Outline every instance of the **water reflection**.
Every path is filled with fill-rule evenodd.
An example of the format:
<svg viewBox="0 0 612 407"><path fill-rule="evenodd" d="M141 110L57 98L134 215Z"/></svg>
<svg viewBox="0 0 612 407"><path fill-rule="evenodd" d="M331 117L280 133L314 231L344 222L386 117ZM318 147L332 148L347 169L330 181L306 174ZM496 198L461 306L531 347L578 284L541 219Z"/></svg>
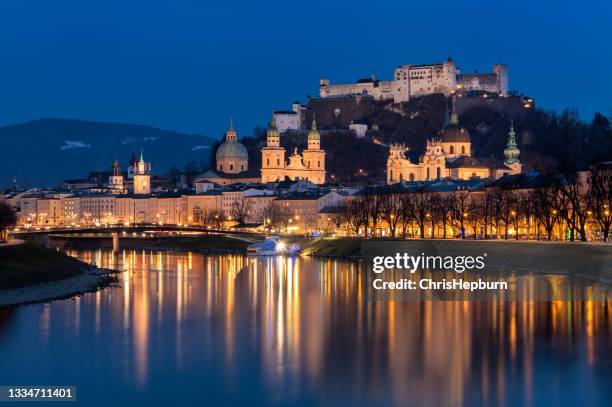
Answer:
<svg viewBox="0 0 612 407"><path fill-rule="evenodd" d="M50 371L58 362L48 352L51 347L78 346L79 352L91 349L94 361L68 363L68 376L88 389L80 394L94 403L108 401L106 393L89 384L82 371L94 376L103 372L112 373L105 386L116 389L135 388L142 392L135 404L162 401L165 383L181 389L178 401L187 404L195 400L195 389L206 389L209 400L247 401L251 404L396 405L442 406L567 404L606 405L611 395L612 317L610 300L595 284L576 285L562 276L547 277L551 286L562 284L578 291L589 301L520 302L488 301L367 301L366 281L357 263L305 258L255 258L147 251L125 251L117 255L101 250L68 253L102 267L124 269L119 286L83 296L79 299L16 309L16 315L0 315L0 358L20 351L20 338L27 337L46 352L42 355L34 353ZM34 315L38 316L35 327L24 322ZM0 382L6 382L7 375L0 373ZM10 319L23 321L11 327Z"/></svg>

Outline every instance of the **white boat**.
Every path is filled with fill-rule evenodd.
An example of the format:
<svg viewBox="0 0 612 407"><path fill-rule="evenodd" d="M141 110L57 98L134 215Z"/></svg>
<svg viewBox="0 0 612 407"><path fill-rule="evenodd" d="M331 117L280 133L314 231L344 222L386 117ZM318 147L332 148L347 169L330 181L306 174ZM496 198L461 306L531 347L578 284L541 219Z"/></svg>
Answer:
<svg viewBox="0 0 612 407"><path fill-rule="evenodd" d="M262 242L252 244L247 247L247 255L264 256L287 255L294 255L298 253L300 249L299 245L295 244L287 244L281 240L280 236L270 236Z"/></svg>

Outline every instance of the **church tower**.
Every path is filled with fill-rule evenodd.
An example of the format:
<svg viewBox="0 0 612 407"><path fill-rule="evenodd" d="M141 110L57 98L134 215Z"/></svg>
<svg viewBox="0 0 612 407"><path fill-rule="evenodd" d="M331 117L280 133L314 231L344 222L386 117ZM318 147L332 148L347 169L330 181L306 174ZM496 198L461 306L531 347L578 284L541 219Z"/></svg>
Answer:
<svg viewBox="0 0 612 407"><path fill-rule="evenodd" d="M307 137L307 149L303 151L303 158L305 166L309 171L308 180L316 184L321 184L325 183L325 151L320 148L320 135L317 129L316 123L316 119L313 117L311 128Z"/></svg>
<svg viewBox="0 0 612 407"><path fill-rule="evenodd" d="M285 179L285 149L280 146L280 135L277 128L275 117L273 116L268 128L266 140L266 146L261 150L262 156L262 165L261 174L263 183L272 182Z"/></svg>
<svg viewBox="0 0 612 407"><path fill-rule="evenodd" d="M145 162L144 159L143 152L141 151L140 159L137 164L133 176L134 194L150 194L150 176L151 168L150 163Z"/></svg>
<svg viewBox="0 0 612 407"><path fill-rule="evenodd" d="M119 162L117 158L115 158L111 168L111 174L109 177L108 188L114 193L118 193L120 194L125 192L125 188L124 179Z"/></svg>
<svg viewBox="0 0 612 407"><path fill-rule="evenodd" d="M520 154L520 151L517 146L516 141L516 134L514 130L513 122L512 120L510 130L508 134L508 139L506 147L504 150L504 154L505 158L504 163L507 166L512 169L512 174L517 174L521 173L522 165L518 158Z"/></svg>

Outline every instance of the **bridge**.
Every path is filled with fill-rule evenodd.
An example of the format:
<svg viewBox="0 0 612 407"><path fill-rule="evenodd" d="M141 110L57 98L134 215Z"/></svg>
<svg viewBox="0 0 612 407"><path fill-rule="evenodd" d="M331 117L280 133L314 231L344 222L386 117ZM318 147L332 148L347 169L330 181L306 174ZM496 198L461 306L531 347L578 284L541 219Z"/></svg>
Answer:
<svg viewBox="0 0 612 407"><path fill-rule="evenodd" d="M157 231L160 232L198 232L214 234L226 234L263 236L263 233L237 230L213 229L204 226L192 225L170 225L148 224L127 225L92 226L90 227L54 228L26 229L9 231L9 234L16 237L29 235L70 234L112 233Z"/></svg>
<svg viewBox="0 0 612 407"><path fill-rule="evenodd" d="M113 240L113 251L119 251L119 234L126 234L152 232L198 232L206 234L222 234L252 243L262 239L266 234L255 232L234 230L212 229L203 226L193 225L170 225L148 224L139 224L135 225L114 225L94 227L86 227L30 229L8 231L13 238L34 239L41 238L48 243L48 237L55 235L74 235L97 234L109 234Z"/></svg>

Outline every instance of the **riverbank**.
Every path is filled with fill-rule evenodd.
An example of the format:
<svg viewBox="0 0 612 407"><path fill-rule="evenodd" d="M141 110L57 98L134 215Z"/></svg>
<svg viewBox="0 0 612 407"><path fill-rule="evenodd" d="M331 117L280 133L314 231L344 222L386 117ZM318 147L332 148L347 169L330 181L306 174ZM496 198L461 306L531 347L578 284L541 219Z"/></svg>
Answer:
<svg viewBox="0 0 612 407"><path fill-rule="evenodd" d="M0 307L47 301L72 297L76 295L97 290L114 282L113 271L96 268L55 250L29 243L23 243L16 245L4 246L0 247Z"/></svg>
<svg viewBox="0 0 612 407"><path fill-rule="evenodd" d="M543 274L568 274L587 277L612 284L612 245L603 243L561 242L503 241L445 240L394 240L343 238L313 240L304 247L303 253L312 256L329 257L345 259L362 259L362 243L367 243L382 253L401 252L417 255L463 256L481 256L486 253L486 266L501 271L508 271Z"/></svg>
<svg viewBox="0 0 612 407"><path fill-rule="evenodd" d="M306 255L321 257L329 257L355 260L357 259L361 259L361 246L364 239L362 238L347 238L327 238L300 242L302 249L302 253Z"/></svg>

